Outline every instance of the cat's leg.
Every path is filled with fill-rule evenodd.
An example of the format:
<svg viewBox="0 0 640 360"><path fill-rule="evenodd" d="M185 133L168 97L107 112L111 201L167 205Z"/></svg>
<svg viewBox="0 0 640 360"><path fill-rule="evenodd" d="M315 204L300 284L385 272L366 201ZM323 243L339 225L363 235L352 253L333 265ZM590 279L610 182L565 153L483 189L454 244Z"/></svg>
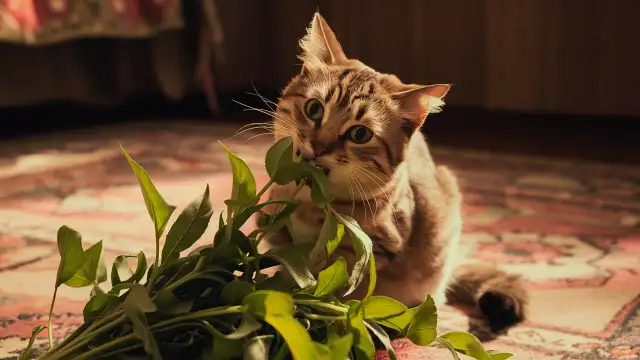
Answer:
<svg viewBox="0 0 640 360"><path fill-rule="evenodd" d="M446 296L447 289L449 288L453 275L455 269L457 265L457 259L459 248L459 242L461 231L454 231L453 238L448 242L445 256L445 260L441 270L440 280L433 295L432 296L437 307L439 308L446 304L447 301Z"/></svg>

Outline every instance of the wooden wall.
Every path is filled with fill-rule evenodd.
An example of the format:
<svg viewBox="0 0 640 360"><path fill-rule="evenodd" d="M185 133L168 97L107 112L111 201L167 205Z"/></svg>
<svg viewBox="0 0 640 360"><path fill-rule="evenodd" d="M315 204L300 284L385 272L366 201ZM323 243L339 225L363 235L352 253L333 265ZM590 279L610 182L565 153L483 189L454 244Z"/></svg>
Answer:
<svg viewBox="0 0 640 360"><path fill-rule="evenodd" d="M448 103L497 109L585 114L640 115L640 94L636 89L640 84L640 0L328 0L322 1L300 0L218 0L225 33L227 64L219 72L218 82L222 89L235 90L245 89L253 83L261 87L282 88L290 77L298 71L297 41L304 33L314 11L319 8L337 34L348 56L358 58L380 71L395 73L406 82L424 83L451 82L455 84Z"/></svg>

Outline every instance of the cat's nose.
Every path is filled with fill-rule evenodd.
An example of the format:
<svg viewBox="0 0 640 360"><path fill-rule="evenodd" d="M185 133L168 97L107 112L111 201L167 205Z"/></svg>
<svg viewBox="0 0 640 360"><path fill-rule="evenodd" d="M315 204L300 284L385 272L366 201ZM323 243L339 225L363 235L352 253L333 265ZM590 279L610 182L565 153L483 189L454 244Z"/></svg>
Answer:
<svg viewBox="0 0 640 360"><path fill-rule="evenodd" d="M324 143L317 141L313 140L315 141L311 141L311 144L313 152L314 157L319 157L328 153L328 149L326 145Z"/></svg>

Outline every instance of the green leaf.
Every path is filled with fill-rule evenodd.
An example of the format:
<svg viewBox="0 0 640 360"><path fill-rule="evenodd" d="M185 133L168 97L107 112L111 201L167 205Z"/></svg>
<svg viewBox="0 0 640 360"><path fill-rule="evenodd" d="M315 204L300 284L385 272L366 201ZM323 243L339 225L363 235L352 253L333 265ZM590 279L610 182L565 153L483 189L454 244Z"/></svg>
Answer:
<svg viewBox="0 0 640 360"><path fill-rule="evenodd" d="M514 355L513 354L509 353L504 353L492 352L487 350L487 352L492 360L505 360L510 358Z"/></svg>
<svg viewBox="0 0 640 360"><path fill-rule="evenodd" d="M242 253L250 253L253 249L250 239L241 231L238 229L232 229L231 236L231 244L225 244L226 224L225 227L218 230L214 237L214 253L219 251L219 257L230 257L234 260L240 253L238 247ZM226 252L228 251L233 251L233 254Z"/></svg>
<svg viewBox="0 0 640 360"><path fill-rule="evenodd" d="M299 287L304 289L315 285L316 281L314 277L307 266L305 258L301 253L300 249L293 245L279 248L268 251L264 256L272 258L278 261L294 279Z"/></svg>
<svg viewBox="0 0 640 360"><path fill-rule="evenodd" d="M98 294L90 298L83 310L84 321L87 322L91 320L96 318L111 302L117 301L118 297L113 294L108 293L104 294Z"/></svg>
<svg viewBox="0 0 640 360"><path fill-rule="evenodd" d="M129 155L121 145L121 149L134 173L138 180L146 207L150 217L154 224L155 230L155 237L156 241L159 240L171 215L176 207L167 203L158 191L145 170L129 156Z"/></svg>
<svg viewBox="0 0 640 360"><path fill-rule="evenodd" d="M31 351L35 342L36 339L40 332L41 332L45 329L47 329L47 326L40 325L33 328L31 337L30 338L29 342L23 353L23 354L20 355L19 360L30 360L31 358Z"/></svg>
<svg viewBox="0 0 640 360"><path fill-rule="evenodd" d="M349 308L347 319L347 327L351 334L353 334L353 345L355 349L356 360L373 359L375 354L375 346L371 337L364 323L364 318L361 304L357 304Z"/></svg>
<svg viewBox="0 0 640 360"><path fill-rule="evenodd" d="M315 348L309 334L301 323L293 317L294 307L294 303L292 298L289 294L272 291L257 291L245 297L243 302L247 307L247 311L261 318L275 329L284 339L294 359L314 359L316 356Z"/></svg>
<svg viewBox="0 0 640 360"><path fill-rule="evenodd" d="M224 334L215 328L205 320L200 320L199 325L205 328L214 337L213 346L204 346L202 354L204 360L232 359L236 359L242 354L244 345L248 336L253 332L261 329L261 324L254 318L250 314L244 313L242 322L238 328L229 335Z"/></svg>
<svg viewBox="0 0 640 360"><path fill-rule="evenodd" d="M243 360L269 360L269 350L271 343L273 339L273 335L263 335L261 336L256 336L251 338L246 342L243 353Z"/></svg>
<svg viewBox="0 0 640 360"><path fill-rule="evenodd" d="M441 337L437 337L434 341L438 343L440 347L445 348L450 351L454 359L455 360L460 360L458 353L450 342L446 339Z"/></svg>
<svg viewBox="0 0 640 360"><path fill-rule="evenodd" d="M302 172L307 181L311 182L311 196L312 200L317 207L322 208L328 205L334 199L330 191L329 182L325 173L320 169L307 163L294 164L300 166Z"/></svg>
<svg viewBox="0 0 640 360"><path fill-rule="evenodd" d="M157 311L157 307L152 301L143 285L138 284L134 284L130 289L127 295L124 303L129 305L133 305L137 308L144 313L148 313Z"/></svg>
<svg viewBox="0 0 640 360"><path fill-rule="evenodd" d="M229 334L224 336L228 339L233 339L238 340L246 338L250 334L259 330L262 328L262 324L251 315L248 313L244 313L242 321L236 330Z"/></svg>
<svg viewBox="0 0 640 360"><path fill-rule="evenodd" d="M85 263L85 255L82 246L81 235L74 230L66 226L63 226L59 228L57 236L57 243L59 252L61 257L55 285L57 287L71 279Z"/></svg>
<svg viewBox="0 0 640 360"><path fill-rule="evenodd" d="M418 309L418 307L410 309L403 313L397 316L385 318L379 318L374 320L376 323L403 333L405 333L410 323Z"/></svg>
<svg viewBox="0 0 640 360"><path fill-rule="evenodd" d="M392 298L384 296L372 296L363 301L365 319L378 320L397 317L403 314L408 310L406 306L398 301Z"/></svg>
<svg viewBox="0 0 640 360"><path fill-rule="evenodd" d="M314 296L319 297L329 296L342 287L348 282L349 276L347 269L346 261L342 257L338 257L334 263L326 269L320 272L318 276L318 280Z"/></svg>
<svg viewBox="0 0 640 360"><path fill-rule="evenodd" d="M365 320L365 325L380 341L385 347L389 356L390 360L395 360L397 359L394 348L392 346L391 341L388 335L383 328L374 322L370 320Z"/></svg>
<svg viewBox="0 0 640 360"><path fill-rule="evenodd" d="M73 277L65 282L65 285L76 288L88 286L106 281L106 266L102 258L102 241L99 241L84 252L84 265L75 273Z"/></svg>
<svg viewBox="0 0 640 360"><path fill-rule="evenodd" d="M270 217L270 223L266 226L260 228L260 230L264 232L275 233L277 232L289 222L291 214L296 210L299 205L299 202L293 203L285 204L283 208L275 215Z"/></svg>
<svg viewBox="0 0 640 360"><path fill-rule="evenodd" d="M252 206L246 208L241 212L235 216L234 215L233 226L234 228L238 228L242 227L251 216L263 208L269 205L274 204L280 204L298 206L300 202L294 199L272 199L262 203Z"/></svg>
<svg viewBox="0 0 640 360"><path fill-rule="evenodd" d="M221 211L219 218L218 230L224 228L225 224L225 221L223 216L224 212L225 211Z"/></svg>
<svg viewBox="0 0 640 360"><path fill-rule="evenodd" d="M310 267L314 269L318 266L323 266L337 248L342 240L345 230L343 224L337 222L336 218L332 212L326 211L324 221L318 239L310 253L309 257L310 261Z"/></svg>
<svg viewBox="0 0 640 360"><path fill-rule="evenodd" d="M244 298L251 293L255 291L254 285L236 278L232 281L227 284L222 290L220 297L223 303L227 305L234 305L241 304Z"/></svg>
<svg viewBox="0 0 640 360"><path fill-rule="evenodd" d="M134 335L143 342L145 351L147 354L151 355L153 360L162 360L161 354L153 334L148 325L145 313L152 312L158 310L151 300L146 290L142 285L136 284L129 292L123 304L124 313L132 322Z"/></svg>
<svg viewBox="0 0 640 360"><path fill-rule="evenodd" d="M178 217L169 230L166 237L166 241L162 249L162 265L179 258L180 253L193 245L200 238L207 228L213 213L208 184L203 194L191 202L182 212Z"/></svg>
<svg viewBox="0 0 640 360"><path fill-rule="evenodd" d="M353 267L349 281L349 288L345 294L345 296L353 292L361 283L367 274L367 266L373 254L373 247L372 242L368 235L362 230L355 220L350 217L341 215L334 212L337 219L340 223L344 224L346 230L349 235L355 251L356 258L356 262Z"/></svg>
<svg viewBox="0 0 640 360"><path fill-rule="evenodd" d="M284 137L277 142L272 146L271 146L267 152L265 160L265 167L272 181L280 185L285 185L294 180L288 175L287 167L293 163L293 141L292 137Z"/></svg>
<svg viewBox="0 0 640 360"><path fill-rule="evenodd" d="M230 163L232 168L233 182L232 193L231 200L235 201L244 206L249 206L254 202L256 195L256 183L253 175L250 169L246 163L226 148L222 142L219 142L227 154Z"/></svg>
<svg viewBox="0 0 640 360"><path fill-rule="evenodd" d="M344 322L339 322L336 321L332 322L327 325L327 329L326 342L328 345L335 341L336 341L345 334L350 335L352 334L347 333L346 334L345 328L346 324L342 323Z"/></svg>
<svg viewBox="0 0 640 360"><path fill-rule="evenodd" d="M112 286L115 286L121 283L132 283L139 282L144 276L147 269L147 262L145 254L141 251L137 256L136 272L132 272L129 267L127 259L135 257L130 255L121 255L117 256L112 266L111 277ZM125 280L121 280L121 275L129 276Z"/></svg>
<svg viewBox="0 0 640 360"><path fill-rule="evenodd" d="M500 360L507 359L513 355L510 354L502 353L498 353L491 355L489 355L477 337L469 333L461 332L448 332L439 337L449 342L456 351L479 360Z"/></svg>
<svg viewBox="0 0 640 360"><path fill-rule="evenodd" d="M314 342L313 346L314 345L317 356L317 359L328 360L332 359L331 356L331 348L325 344Z"/></svg>
<svg viewBox="0 0 640 360"><path fill-rule="evenodd" d="M261 290L274 290L284 292L290 292L295 285L292 279L284 275L283 271L278 271L277 273L258 284L258 288Z"/></svg>
<svg viewBox="0 0 640 360"><path fill-rule="evenodd" d="M243 299L243 304L247 306L247 311L261 318L263 318L270 314L275 315L292 316L294 312L294 303L292 298L289 294L281 292L265 290L259 290L261 291L256 291L250 294Z"/></svg>
<svg viewBox="0 0 640 360"><path fill-rule="evenodd" d="M119 283L111 288L108 292L110 294L117 296L119 296L121 291L129 289L135 285L138 285L134 283Z"/></svg>
<svg viewBox="0 0 640 360"><path fill-rule="evenodd" d="M229 339L222 336L218 335L214 336L213 349L213 353L211 359L220 360L228 360L235 359L243 353L244 341L240 340Z"/></svg>
<svg viewBox="0 0 640 360"><path fill-rule="evenodd" d="M425 346L431 344L437 336L437 310L434 301L430 295L427 295L426 300L419 306L406 330L405 336L411 340L414 344Z"/></svg>
<svg viewBox="0 0 640 360"><path fill-rule="evenodd" d="M344 336L337 338L327 342L327 344L331 351L330 357L327 359L331 360L342 359L347 359L352 347L353 343L353 334L349 333Z"/></svg>
<svg viewBox="0 0 640 360"><path fill-rule="evenodd" d="M191 311L193 304L193 300L183 300L179 299L175 296L171 290L167 289L162 289L157 293L155 297L154 302L158 309L157 311L164 314L175 315L185 314Z"/></svg>
<svg viewBox="0 0 640 360"><path fill-rule="evenodd" d="M367 292L365 296L365 299L370 298L375 290L375 288L377 280L377 272L376 268L375 257L373 253L370 255L369 264L369 283Z"/></svg>

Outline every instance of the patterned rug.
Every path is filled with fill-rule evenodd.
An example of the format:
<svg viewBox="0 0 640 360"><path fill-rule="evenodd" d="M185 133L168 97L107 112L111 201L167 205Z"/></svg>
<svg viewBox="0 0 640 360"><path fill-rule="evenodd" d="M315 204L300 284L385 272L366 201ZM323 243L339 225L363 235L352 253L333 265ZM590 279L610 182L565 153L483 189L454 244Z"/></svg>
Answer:
<svg viewBox="0 0 640 360"><path fill-rule="evenodd" d="M465 195L465 229L461 257L494 263L508 271L520 274L530 283L531 295L530 320L501 339L487 344L486 348L514 352L514 359L637 359L640 354L640 172L638 168L574 161L477 152L457 149L434 148L435 161L450 165L459 174ZM128 125L7 142L0 145L0 359L14 359L17 350L24 347L33 326L46 323L57 265L56 230L64 223L81 232L88 244L104 239L106 261L110 264L116 254L143 251L153 255L152 226L147 216L137 183L119 149L119 142L146 168L161 192L170 203L183 206L202 192L209 183L214 209L220 210L231 189L229 165L216 140L228 139L238 126L209 124L147 125ZM59 292L54 314L55 334L61 335L81 323L81 310L88 297L87 289L62 288ZM268 140L263 137L246 142L240 138L225 141L229 147L245 159L254 170L259 182L267 182L262 159ZM440 309L441 330L466 330L466 319L451 309ZM394 342L400 359L428 359L427 352L401 340ZM215 231L214 221L205 238Z"/></svg>

